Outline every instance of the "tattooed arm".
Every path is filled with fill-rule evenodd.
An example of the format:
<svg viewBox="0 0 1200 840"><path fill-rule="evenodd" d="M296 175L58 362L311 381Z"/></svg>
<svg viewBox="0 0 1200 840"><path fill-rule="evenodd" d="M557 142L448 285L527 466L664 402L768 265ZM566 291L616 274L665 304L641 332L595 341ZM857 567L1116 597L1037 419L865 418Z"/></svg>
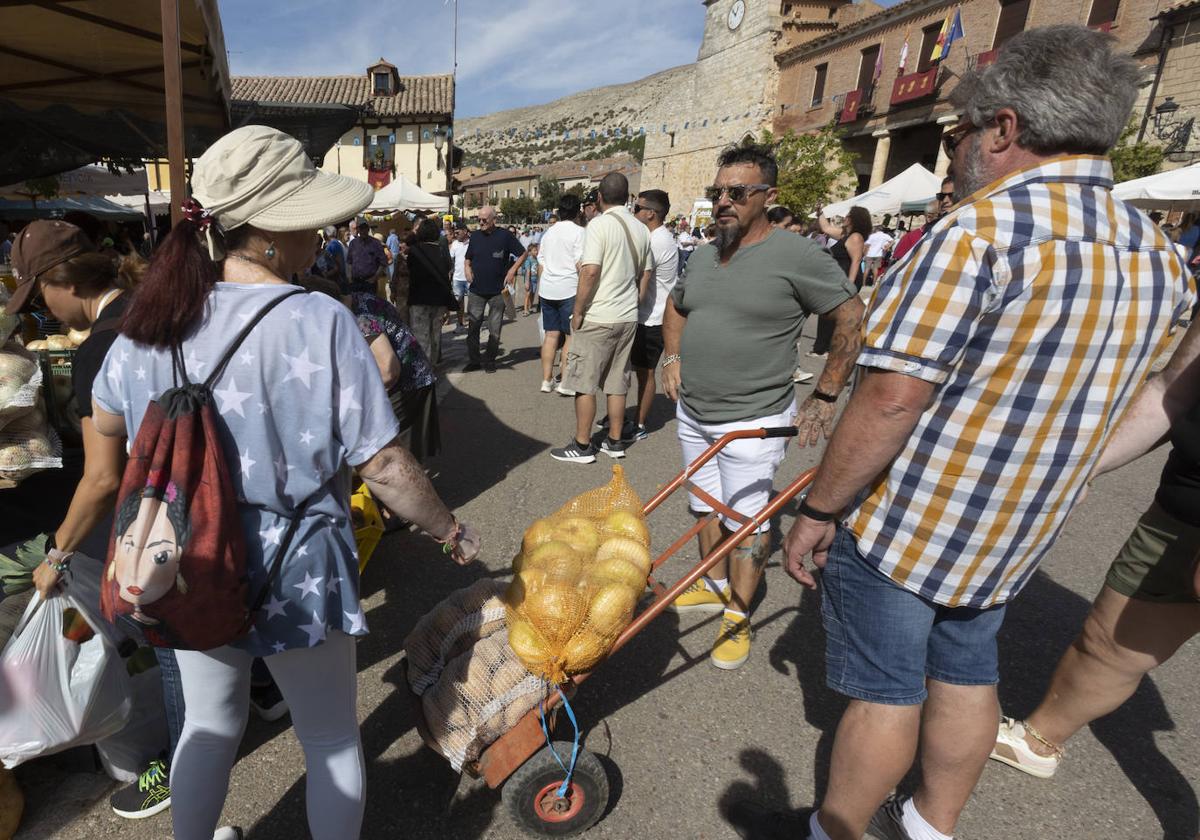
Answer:
<svg viewBox="0 0 1200 840"><path fill-rule="evenodd" d="M820 318L833 320L834 329L825 365L816 385L816 392L835 397L840 395L854 369L861 345L861 323L865 307L856 294ZM796 443L801 446L816 446L822 437L828 438L832 431L833 418L836 412L836 402L822 401L810 395L799 407L796 425L799 430Z"/></svg>

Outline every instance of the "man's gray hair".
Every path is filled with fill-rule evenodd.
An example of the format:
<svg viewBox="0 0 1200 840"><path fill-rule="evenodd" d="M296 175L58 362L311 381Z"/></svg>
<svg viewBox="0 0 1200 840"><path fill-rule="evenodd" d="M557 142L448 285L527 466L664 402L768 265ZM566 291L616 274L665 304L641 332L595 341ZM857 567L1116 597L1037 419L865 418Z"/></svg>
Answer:
<svg viewBox="0 0 1200 840"><path fill-rule="evenodd" d="M1040 154L1069 153L1104 154L1115 145L1128 120L1137 95L1142 72L1134 59L1114 51L1115 38L1079 25L1054 25L1027 30L1011 39L1001 49L995 63L980 72L968 73L950 96L953 106L963 109L965 118L974 126L987 126L1002 108L1011 108L1019 117L1018 145Z"/></svg>

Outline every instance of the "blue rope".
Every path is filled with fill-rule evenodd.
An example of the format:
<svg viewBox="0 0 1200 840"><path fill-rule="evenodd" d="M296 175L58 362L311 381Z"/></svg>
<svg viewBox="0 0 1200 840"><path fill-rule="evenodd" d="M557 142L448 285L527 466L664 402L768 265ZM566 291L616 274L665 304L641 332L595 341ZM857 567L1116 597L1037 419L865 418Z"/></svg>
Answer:
<svg viewBox="0 0 1200 840"><path fill-rule="evenodd" d="M558 692L567 715L574 728L574 735L573 744L569 767L563 763L554 749L546 719L544 700L539 704L540 720L546 742L553 756L566 775L562 783L556 792L557 796L561 797L565 795L568 789L578 756L581 734L576 717L570 704L561 688Z"/></svg>

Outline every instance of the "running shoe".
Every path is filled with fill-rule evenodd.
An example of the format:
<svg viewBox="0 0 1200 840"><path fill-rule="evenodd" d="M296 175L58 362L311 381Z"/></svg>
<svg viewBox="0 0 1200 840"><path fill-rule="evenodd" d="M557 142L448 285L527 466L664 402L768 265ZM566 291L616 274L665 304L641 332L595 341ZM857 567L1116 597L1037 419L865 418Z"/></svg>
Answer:
<svg viewBox="0 0 1200 840"><path fill-rule="evenodd" d="M1026 729L1023 722L1007 717L1001 717L995 745L989 757L1037 778L1047 779L1054 775L1062 755L1044 756L1038 754L1028 744L1025 737Z"/></svg>
<svg viewBox="0 0 1200 840"><path fill-rule="evenodd" d="M721 625L710 656L713 665L722 670L733 670L741 667L749 658L751 646L751 631L749 618L732 615L727 610L723 615Z"/></svg>
<svg viewBox="0 0 1200 840"><path fill-rule="evenodd" d="M573 439L567 445L561 448L552 449L550 453L551 457L559 461L581 463L586 464L596 462L596 449L590 444L582 445Z"/></svg>
<svg viewBox="0 0 1200 840"><path fill-rule="evenodd" d="M722 613L729 603L726 596L715 591L707 582L705 578L701 577L676 598L674 602L665 609L669 611L680 613Z"/></svg>
<svg viewBox="0 0 1200 840"><path fill-rule="evenodd" d="M217 829L213 836L213 840L243 840L244 835L241 828L232 826L225 826Z"/></svg>
<svg viewBox="0 0 1200 840"><path fill-rule="evenodd" d="M576 396L576 392L574 390L567 388L560 382L555 389L557 393L565 397L572 397Z"/></svg>
<svg viewBox="0 0 1200 840"><path fill-rule="evenodd" d="M810 381L814 378L814 374L804 371L797 367L792 376L792 381L795 383L804 383Z"/></svg>
<svg viewBox="0 0 1200 840"><path fill-rule="evenodd" d="M168 766L162 760L154 760L140 775L137 780L113 794L110 798L110 806L116 815L129 819L141 819L153 816L169 808L171 803Z"/></svg>
<svg viewBox="0 0 1200 840"><path fill-rule="evenodd" d="M268 722L272 722L280 719L289 713L289 709L278 687L273 682L264 686L251 688L250 699L250 706L261 719Z"/></svg>
<svg viewBox="0 0 1200 840"><path fill-rule="evenodd" d="M634 433L633 438L634 441L641 441L648 438L648 431L645 425L638 424Z"/></svg>
<svg viewBox="0 0 1200 840"><path fill-rule="evenodd" d="M543 380L540 387L540 393L551 393L553 389L553 382L550 380Z"/></svg>
<svg viewBox="0 0 1200 840"><path fill-rule="evenodd" d="M606 436L599 447L599 451L614 459L622 459L626 457L626 445L624 441L610 439Z"/></svg>
<svg viewBox="0 0 1200 840"><path fill-rule="evenodd" d="M811 815L814 809L810 807L796 811L788 810L774 810L763 804L750 800L737 800L726 805L722 802L721 809L722 815L742 840L808 840Z"/></svg>

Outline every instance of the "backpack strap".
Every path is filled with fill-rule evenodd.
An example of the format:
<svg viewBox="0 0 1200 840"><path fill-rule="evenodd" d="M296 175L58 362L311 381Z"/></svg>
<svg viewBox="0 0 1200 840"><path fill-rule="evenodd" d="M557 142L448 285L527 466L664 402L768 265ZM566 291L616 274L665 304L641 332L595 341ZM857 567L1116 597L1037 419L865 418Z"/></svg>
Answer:
<svg viewBox="0 0 1200 840"><path fill-rule="evenodd" d="M323 484L315 493L304 501L293 513L290 521L281 541L277 552L266 579L250 608L246 623L247 628L252 625L256 615L260 611L280 572L286 555L311 502L324 488Z"/></svg>
<svg viewBox="0 0 1200 840"><path fill-rule="evenodd" d="M204 383L205 387L211 389L244 341L258 324L277 306L285 300L294 296L307 294L306 290L299 289L288 292L275 298L261 308L242 329L217 363L212 372ZM181 347L178 353L182 356Z"/></svg>

